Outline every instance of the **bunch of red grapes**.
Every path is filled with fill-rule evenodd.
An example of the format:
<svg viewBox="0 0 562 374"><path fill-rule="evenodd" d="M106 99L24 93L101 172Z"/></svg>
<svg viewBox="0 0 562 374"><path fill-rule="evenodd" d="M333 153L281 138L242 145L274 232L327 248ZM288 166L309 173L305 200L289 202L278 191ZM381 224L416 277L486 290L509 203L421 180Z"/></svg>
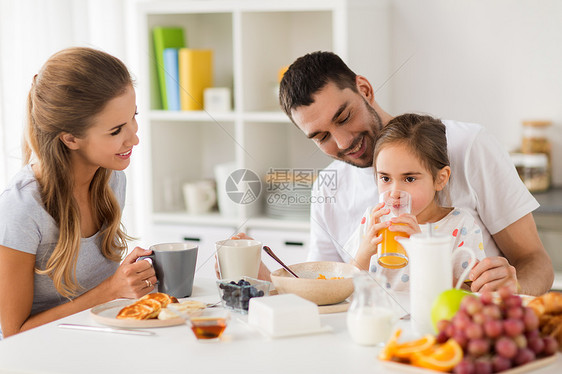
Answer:
<svg viewBox="0 0 562 374"><path fill-rule="evenodd" d="M438 331L437 342L442 343L451 338L455 339L463 349L464 358L454 369L454 373L462 374L471 373L483 374L500 372L516 366L523 365L539 358L555 354L558 349L558 343L552 336L541 337L539 331L539 319L533 310L523 305L521 296L512 294L508 288L503 288L498 292L500 300L495 304L492 292L484 292L478 297L474 295L467 295L463 299L459 310L451 320L442 320L437 325Z"/></svg>

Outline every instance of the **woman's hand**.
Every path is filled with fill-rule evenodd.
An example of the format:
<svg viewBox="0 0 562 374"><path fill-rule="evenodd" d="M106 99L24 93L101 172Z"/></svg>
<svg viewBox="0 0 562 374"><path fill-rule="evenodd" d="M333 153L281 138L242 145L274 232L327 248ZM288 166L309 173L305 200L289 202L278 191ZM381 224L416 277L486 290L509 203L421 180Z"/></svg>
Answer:
<svg viewBox="0 0 562 374"><path fill-rule="evenodd" d="M139 298L154 290L157 279L155 275L155 271L150 261L146 260L137 261L138 257L149 255L152 251L136 247L123 261L114 274L109 280L115 298Z"/></svg>
<svg viewBox="0 0 562 374"><path fill-rule="evenodd" d="M472 280L471 291L475 292L490 291L496 291L503 287L507 287L514 293L518 293L518 284L515 267L509 264L506 258L502 257L486 257L475 265L470 272L468 280Z"/></svg>

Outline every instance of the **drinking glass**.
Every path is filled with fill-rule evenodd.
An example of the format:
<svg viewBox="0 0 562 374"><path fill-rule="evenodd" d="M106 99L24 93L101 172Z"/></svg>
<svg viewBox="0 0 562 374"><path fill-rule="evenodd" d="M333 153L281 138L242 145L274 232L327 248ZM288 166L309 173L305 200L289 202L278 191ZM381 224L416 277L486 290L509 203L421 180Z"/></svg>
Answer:
<svg viewBox="0 0 562 374"><path fill-rule="evenodd" d="M390 231L388 227L382 230L382 241L378 253L378 264L385 268L396 269L404 267L408 264L408 256L402 245L395 238L400 237L408 238L410 236L402 232L398 232ZM391 190L380 193L379 202L384 202L384 209L390 209L390 213L381 217L381 222L389 221L392 217L397 217L402 214L409 214L411 211L411 197L409 193L405 191L394 190ZM394 225L403 225L396 222Z"/></svg>

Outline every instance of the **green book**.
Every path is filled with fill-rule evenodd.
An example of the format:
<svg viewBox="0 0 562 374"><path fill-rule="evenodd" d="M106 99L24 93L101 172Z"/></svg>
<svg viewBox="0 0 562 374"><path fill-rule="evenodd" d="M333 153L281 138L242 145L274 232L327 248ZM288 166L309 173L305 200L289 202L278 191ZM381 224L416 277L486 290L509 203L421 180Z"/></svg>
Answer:
<svg viewBox="0 0 562 374"><path fill-rule="evenodd" d="M166 91L166 72L164 62L164 49L169 48L185 48L184 34L183 29L179 27L154 27L152 31L153 35L154 53L153 61L156 69L158 85L159 90L153 90L153 94L158 94L160 100L157 100L157 104L160 109L168 110L168 103Z"/></svg>

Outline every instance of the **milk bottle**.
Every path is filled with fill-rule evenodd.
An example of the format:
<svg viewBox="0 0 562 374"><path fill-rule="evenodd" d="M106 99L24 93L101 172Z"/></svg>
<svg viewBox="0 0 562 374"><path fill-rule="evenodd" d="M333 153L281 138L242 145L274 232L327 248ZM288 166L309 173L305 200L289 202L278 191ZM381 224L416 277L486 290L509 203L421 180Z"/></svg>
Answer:
<svg viewBox="0 0 562 374"><path fill-rule="evenodd" d="M392 302L383 286L387 282L381 276L375 278L374 274L363 271L354 276L354 291L352 303L347 314L347 322L348 330L354 342L361 345L374 345L385 343L390 337L394 323L397 321L397 314L393 311Z"/></svg>

